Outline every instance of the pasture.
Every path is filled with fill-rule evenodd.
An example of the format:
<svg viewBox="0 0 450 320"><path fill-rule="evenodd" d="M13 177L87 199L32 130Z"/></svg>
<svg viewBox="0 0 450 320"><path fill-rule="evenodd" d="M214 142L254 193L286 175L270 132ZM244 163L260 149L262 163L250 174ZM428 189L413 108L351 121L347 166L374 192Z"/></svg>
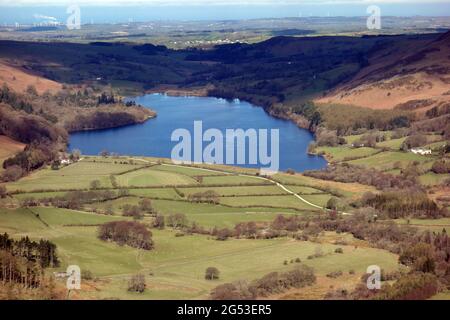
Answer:
<svg viewBox="0 0 450 320"><path fill-rule="evenodd" d="M379 152L379 150L372 148L365 147L357 148L338 146L340 147L319 147L315 150L320 153L324 153L327 159L331 161L336 162L344 161L349 159L353 159L364 158L375 154Z"/></svg>
<svg viewBox="0 0 450 320"><path fill-rule="evenodd" d="M293 215L317 215L321 210L307 204L289 193L276 183L282 183L284 187L316 205L324 206L334 191L340 192L342 199L351 198L373 188L355 184L347 184L323 181L300 175L276 174L271 180L256 176L253 171L229 170L224 167L217 171L208 166L199 168L159 164L149 158L138 160L90 157L58 170L45 168L7 186L8 190L16 191L12 196L17 201L31 198L38 199L57 197L64 197L68 190L89 190L93 180L101 181L100 190L111 190L116 196L110 200L97 200L83 204L81 211L44 207L33 207L29 209L0 209L0 232L7 232L16 237L28 235L32 239L48 238L57 245L62 264L60 270L71 264L79 265L81 269L92 271L96 281L83 281L83 289L72 298L171 299L190 299L207 298L211 289L221 283L239 280L252 280L274 271L286 271L294 268L296 258L314 268L319 279L324 279L328 272L341 271L356 282L368 265L377 264L388 270L397 269L397 257L383 250L369 248L349 235L323 234L317 242L297 241L290 238L280 238L268 240L234 239L219 241L210 236L196 234L192 235L176 236L177 231L167 228L163 230L151 229L155 243L155 250L146 252L97 239L97 226L105 222L132 219L121 215L125 205L138 205L143 198L150 199L153 209L165 216L176 213L184 213L190 224L194 222L208 230L215 228L233 228L238 223L245 222L270 223L278 214ZM144 274L147 280L148 290L142 295L130 293L126 290L129 278L136 273ZM189 201L189 195L209 190L217 192L219 204ZM205 269L212 265L220 270L220 280L208 281L204 279ZM141 222L150 226L154 218L146 214ZM335 240L344 236L347 245L336 245ZM307 259L318 251L324 254L319 258ZM113 215L103 215L107 208L113 211ZM343 248L344 254L333 252L338 247ZM121 196L118 191L126 189L127 193ZM349 275L349 270L355 270L355 275Z"/></svg>
<svg viewBox="0 0 450 320"><path fill-rule="evenodd" d="M422 164L436 159L432 156L423 156L414 154L410 152L406 152L386 151L388 152L383 152L364 158L350 161L347 163L373 168L380 170L384 170L391 169L395 163L399 163L402 167L406 167L409 164L416 161Z"/></svg>
<svg viewBox="0 0 450 320"><path fill-rule="evenodd" d="M395 270L397 266L397 257L383 250L351 245L346 246L336 245L326 241L317 243L300 241L284 238L268 240L250 240L236 239L225 241L217 241L207 236L195 235L176 237L173 230L152 230L156 248L151 251L143 251L98 240L96 236L96 227L92 225L117 219L120 217L103 216L75 211L47 208L34 208L33 212L38 214L45 224L32 213L24 209L12 210L0 209L0 232L8 232L15 237L27 234L33 239L47 238L58 245L58 253L62 261L61 271L69 264L79 265L81 269L91 271L98 280L83 282L83 290L76 294L80 298L163 299L184 299L207 298L211 289L221 283L239 280L252 280L274 271L287 271L294 267L295 263L284 264L285 260L299 259L304 263L313 267L319 278L332 271L342 271L347 274L351 269L356 272L355 277L364 273L368 265L376 264L387 270ZM140 295L127 292L126 288L129 277L138 272L146 276L148 288L144 294ZM204 280L204 270L210 266L216 266L220 271L220 279L215 281ZM319 249L324 256L308 260L309 255L316 253ZM344 254L333 253L338 246L344 249Z"/></svg>

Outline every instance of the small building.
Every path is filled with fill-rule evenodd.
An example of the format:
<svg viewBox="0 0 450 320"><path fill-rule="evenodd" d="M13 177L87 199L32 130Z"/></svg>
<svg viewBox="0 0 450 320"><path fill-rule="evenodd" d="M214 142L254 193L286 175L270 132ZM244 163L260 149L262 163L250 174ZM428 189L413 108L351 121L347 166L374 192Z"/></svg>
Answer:
<svg viewBox="0 0 450 320"><path fill-rule="evenodd" d="M430 155L432 154L432 150L430 149L417 148L413 148L412 150L411 148L411 152L415 154L424 155Z"/></svg>

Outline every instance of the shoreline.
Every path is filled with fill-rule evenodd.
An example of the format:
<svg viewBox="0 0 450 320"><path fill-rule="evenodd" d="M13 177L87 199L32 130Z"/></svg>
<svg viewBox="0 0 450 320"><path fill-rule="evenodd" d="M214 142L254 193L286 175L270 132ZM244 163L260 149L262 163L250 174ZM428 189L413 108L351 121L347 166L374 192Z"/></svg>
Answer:
<svg viewBox="0 0 450 320"><path fill-rule="evenodd" d="M215 95L213 96L208 94L209 90L214 88L211 86L200 87L194 88L183 88L172 86L160 86L155 88L144 91L143 94L165 94L169 96L178 97L188 96L197 97L213 97L217 98L228 99L226 97L222 97ZM257 107L262 108L266 113L275 118L284 120L291 121L295 124L300 128L305 129L314 134L315 134L315 130L310 129L309 122L305 118L299 115L295 115L288 113L276 113L272 110L271 105L264 106L257 103L253 101L244 99L239 97L235 97L232 99L238 99L252 104Z"/></svg>
<svg viewBox="0 0 450 320"><path fill-rule="evenodd" d="M71 134L83 132L98 131L112 129L119 128L136 125L143 124L149 120L153 119L157 117L157 114L156 114L152 116L147 116L145 119L132 123L108 127L94 128L88 128L76 130L71 131L67 130L68 133Z"/></svg>

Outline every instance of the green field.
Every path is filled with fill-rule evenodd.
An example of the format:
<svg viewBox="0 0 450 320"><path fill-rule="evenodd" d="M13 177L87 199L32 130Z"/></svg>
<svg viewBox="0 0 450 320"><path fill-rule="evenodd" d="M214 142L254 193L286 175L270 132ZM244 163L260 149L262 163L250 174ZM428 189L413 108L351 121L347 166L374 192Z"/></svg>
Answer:
<svg viewBox="0 0 450 320"><path fill-rule="evenodd" d="M433 156L423 156L414 154L410 152L398 152L389 151L385 152L382 152L372 156L361 159L351 161L347 162L351 164L374 168L381 170L391 169L394 163L398 162L405 168L409 163L416 162L423 163L435 160Z"/></svg>
<svg viewBox="0 0 450 320"><path fill-rule="evenodd" d="M193 177L200 176L210 176L225 175L225 173L215 172L205 169L196 168L184 166L172 166L162 165L158 165L153 167L154 169L162 171L172 172L181 174Z"/></svg>
<svg viewBox="0 0 450 320"><path fill-rule="evenodd" d="M370 156L380 151L373 148L364 147L358 148L344 147L319 147L315 150L320 153L325 153L326 157L332 161L336 161L337 162L342 161L347 159L351 159L362 158Z"/></svg>
<svg viewBox="0 0 450 320"><path fill-rule="evenodd" d="M406 137L403 137L403 138L387 140L376 144L377 147L388 148L394 150L400 150L400 148L402 144L406 139Z"/></svg>
<svg viewBox="0 0 450 320"><path fill-rule="evenodd" d="M117 174L142 167L137 165L105 163L86 161L81 161L57 170L52 170L48 168L40 170L16 182L7 185L8 190L22 190L26 191L41 190L76 189L80 189L89 188L90 183L95 180L99 180L102 187L111 187L110 174Z"/></svg>
<svg viewBox="0 0 450 320"><path fill-rule="evenodd" d="M172 185L190 185L197 184L197 181L193 178L189 176L183 174L172 172L162 171L152 168L148 169L144 169L124 174L117 177L117 180L120 186L127 187L159 186Z"/></svg>
<svg viewBox="0 0 450 320"><path fill-rule="evenodd" d="M420 183L423 185L427 186L431 186L438 185L442 183L447 179L450 178L450 174L436 174L432 172L429 172L425 174L420 176L419 179Z"/></svg>
<svg viewBox="0 0 450 320"><path fill-rule="evenodd" d="M355 278L360 277L368 265L377 264L388 270L397 269L397 257L383 250L353 245L337 246L325 236L322 242L304 242L286 238L267 240L233 239L218 241L211 236L195 235L174 236L178 232L169 228L162 230L152 229L155 249L146 253L129 247L97 240L97 225L109 221L129 219L122 216L122 209L126 204L137 205L142 198L151 199L153 208L161 215L184 213L190 223L195 222L207 230L214 228L233 228L237 223L244 222L270 223L278 214L293 215L316 215L320 210L295 197L271 180L255 176L253 171L239 170L230 173L169 165L158 165L143 167L144 161L154 162L152 159L132 162L141 164L119 164L125 160L106 158L101 163L90 158L59 170L42 169L8 186L8 190L22 190L12 196L18 201L31 197L37 199L64 196L67 190L88 190L91 181L100 180L103 188L116 191L110 181L116 180L120 188L127 188L129 194L113 200L86 203L80 211L43 207L34 207L30 209L0 209L0 232L7 232L15 237L28 235L32 239L47 238L57 245L62 264L60 270L71 264L79 265L82 269L91 271L98 280L89 282L90 289L79 292L78 298L163 299L186 299L207 298L211 289L221 283L239 280L252 280L273 271L285 271L294 267L295 263L286 265L282 262L300 258L303 262L313 267L318 277L324 277L328 272L356 270ZM345 197L351 197L372 188L356 184L343 184L318 180L299 175L280 174L272 177L291 191L301 195L304 199L323 207L331 196L328 189L338 191ZM138 295L127 292L126 287L130 276L139 272L146 275L148 288L144 294ZM219 196L219 204L195 203L188 201L188 195L213 189ZM216 267L221 271L220 281L204 281L204 270L210 266ZM316 252L318 247L324 253L324 257L308 260L308 256ZM87 211L103 212L110 206L115 215L109 216ZM153 220L147 214L142 221L149 226ZM338 246L344 249L344 254L333 253ZM353 243L351 235L339 235ZM44 189L53 191L37 192ZM330 239L338 236L331 234Z"/></svg>
<svg viewBox="0 0 450 320"><path fill-rule="evenodd" d="M210 190L216 192L220 196L237 196L260 195L264 195L287 194L287 192L276 186L272 185L266 186L241 186L237 188L235 186L227 187L207 187L207 186L199 188L180 188L178 189L187 196L195 193L204 192Z"/></svg>
<svg viewBox="0 0 450 320"><path fill-rule="evenodd" d="M132 195L140 197L157 198L172 199L177 200L175 199L180 199L180 197L177 193L174 188L140 188L138 189L129 189L130 195Z"/></svg>
<svg viewBox="0 0 450 320"><path fill-rule="evenodd" d="M291 195L286 195L284 196L253 196L231 197L225 197L220 199L220 203L230 206L237 207L251 207L264 206L278 208L289 208L303 210L309 210L313 211L310 206L300 200L296 198Z"/></svg>
<svg viewBox="0 0 450 320"><path fill-rule="evenodd" d="M227 176L208 176L203 178L203 184L206 185L235 185L256 184L268 184L270 183L257 177L244 176L234 175L229 175Z"/></svg>
<svg viewBox="0 0 450 320"><path fill-rule="evenodd" d="M263 222L272 221L277 214L313 213L318 210L290 194L272 181L255 176L217 171L209 169L188 167L163 164L144 167L144 160L146 166L151 165L154 159L145 160L114 158L89 158L58 170L42 169L14 183L8 184L8 190L20 190L12 196L19 201L30 198L39 199L57 197L64 197L67 191L60 190L87 190L93 180L100 180L102 188L114 189L111 183L111 176L117 183L119 188L127 188L129 195L112 200L85 204L83 210L105 212L110 206L117 217L121 215L125 205L137 205L142 198L149 198L157 212L164 215L179 213L185 214L191 222L195 222L207 227L233 227L236 223L254 220ZM289 182L288 190L306 196L310 202L323 207L331 196L318 188L308 187L318 183L313 179L298 175L292 176L279 173L276 178ZM219 205L189 202L188 198L191 194L208 191L213 190L220 196ZM350 194L343 189L342 194ZM53 190L43 192L37 190ZM120 164L125 162L134 164Z"/></svg>
<svg viewBox="0 0 450 320"><path fill-rule="evenodd" d="M66 210L45 208L34 209L48 225L47 227L33 215L25 210L0 210L0 232L8 232L15 236L28 234L32 239L47 238L57 244L59 255L62 261L61 271L69 264L79 265L81 269L90 271L100 280L92 284L100 290L88 290L79 292L84 298L159 299L173 299L206 298L212 288L220 283L238 280L252 280L273 271L291 270L292 265L284 265L282 261L299 258L314 268L318 277L330 272L355 270L359 275L364 272L368 265L377 264L390 271L397 268L397 257L383 250L350 246L343 246L344 254L333 253L337 245L295 241L290 239L258 240L232 240L221 242L199 235L175 237L175 232L168 230L161 231L153 230L155 245L155 250L146 252L101 241L96 238L96 227L82 226L68 226L81 223L96 224L118 218ZM148 289L143 295L136 295L125 291L129 276L139 271L147 276ZM220 281L204 281L204 270L210 266L216 266L221 272ZM319 246L325 256L308 261L307 256L314 254Z"/></svg>
<svg viewBox="0 0 450 320"><path fill-rule="evenodd" d="M440 219L401 219L395 220L395 222L401 224L405 224L416 227L423 230L429 230L435 232L442 232L443 228L444 230L445 228L448 233L450 230L450 218L442 218Z"/></svg>

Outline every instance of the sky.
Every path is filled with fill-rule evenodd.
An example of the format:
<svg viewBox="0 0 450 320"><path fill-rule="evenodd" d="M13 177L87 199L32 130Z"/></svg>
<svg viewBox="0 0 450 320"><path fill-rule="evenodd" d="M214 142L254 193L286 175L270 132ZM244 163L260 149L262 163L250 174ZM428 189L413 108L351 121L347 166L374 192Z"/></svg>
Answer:
<svg viewBox="0 0 450 320"><path fill-rule="evenodd" d="M14 23L27 24L38 23L44 21L65 21L67 17L66 8L72 4L78 4L81 9L82 23L119 23L131 21L178 20L222 20L272 18L319 16L367 16L367 7L372 4L380 6L382 15L389 16L450 16L450 0L299 0L0 0L0 24L9 24Z"/></svg>
<svg viewBox="0 0 450 320"><path fill-rule="evenodd" d="M0 0L0 6L24 6L37 5L41 6L58 5L65 5L74 4L94 6L107 6L118 5L123 6L142 5L161 6L174 5L176 6L181 5L185 6L200 5L286 5L297 5L301 4L310 5L346 5L351 4L360 5L373 3L376 4L408 4L412 5L416 4L445 3L450 3L450 0L375 0L289 0Z"/></svg>

